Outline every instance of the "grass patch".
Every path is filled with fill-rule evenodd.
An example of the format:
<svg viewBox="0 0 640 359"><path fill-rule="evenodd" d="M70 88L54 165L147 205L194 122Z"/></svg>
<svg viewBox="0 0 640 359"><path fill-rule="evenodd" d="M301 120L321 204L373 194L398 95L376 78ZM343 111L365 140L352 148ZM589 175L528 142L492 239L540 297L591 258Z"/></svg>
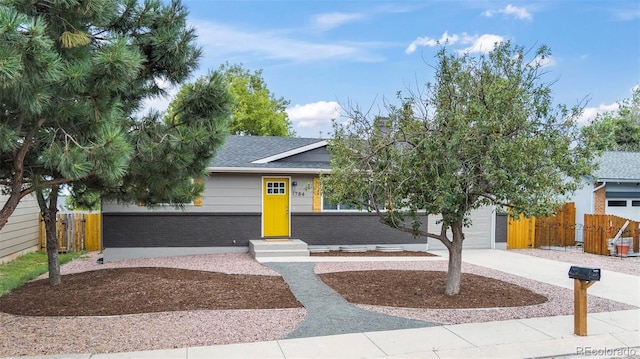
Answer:
<svg viewBox="0 0 640 359"><path fill-rule="evenodd" d="M48 268L47 255L46 251L40 251L27 254L5 264L0 264L0 296L1 296L21 286L25 283L47 272ZM58 256L60 264L61 265L81 256L84 252L75 252L73 253L60 253Z"/></svg>

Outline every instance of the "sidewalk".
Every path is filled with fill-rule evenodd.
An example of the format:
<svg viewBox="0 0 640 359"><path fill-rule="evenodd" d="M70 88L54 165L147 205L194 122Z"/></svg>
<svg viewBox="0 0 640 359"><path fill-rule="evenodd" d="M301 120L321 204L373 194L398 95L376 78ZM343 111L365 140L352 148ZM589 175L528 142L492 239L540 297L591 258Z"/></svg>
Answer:
<svg viewBox="0 0 640 359"><path fill-rule="evenodd" d="M420 328L357 333L239 344L208 346L154 351L85 355L50 356L45 358L119 359L124 358L190 359L201 358L273 358L286 359L309 358L394 358L398 359L421 358L579 358L612 358L640 357L640 309L626 311L595 313L588 314L588 336L582 337L573 335L573 316L561 316L440 326ZM567 272L570 264L499 250L464 250L463 261L526 277L567 288L573 288L572 280L568 279ZM602 281L590 288L589 294L640 306L640 277L607 271L603 271Z"/></svg>

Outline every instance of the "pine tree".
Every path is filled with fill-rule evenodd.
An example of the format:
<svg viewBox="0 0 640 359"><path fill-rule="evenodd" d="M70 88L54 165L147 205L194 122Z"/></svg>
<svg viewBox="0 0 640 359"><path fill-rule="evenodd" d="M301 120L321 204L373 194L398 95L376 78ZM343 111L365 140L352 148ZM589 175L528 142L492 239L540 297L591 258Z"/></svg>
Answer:
<svg viewBox="0 0 640 359"><path fill-rule="evenodd" d="M199 99L183 104L180 112L186 115L165 119L155 113L137 116L143 99L165 93L158 83L180 84L184 82L196 68L201 51L195 44L196 32L186 26L187 11L178 0L167 5L155 0L94 0L90 1L58 0L16 0L3 2L0 8L0 182L10 198L0 211L0 229L4 226L21 199L35 193L45 223L49 258L49 280L52 285L60 283L55 225L58 192L61 185L106 189L124 200L151 199L155 202L187 201L203 188L192 183L190 176L202 173L216 146L222 141L229 118L230 95L220 75L214 73L193 85L196 91L216 92L204 109Z"/></svg>

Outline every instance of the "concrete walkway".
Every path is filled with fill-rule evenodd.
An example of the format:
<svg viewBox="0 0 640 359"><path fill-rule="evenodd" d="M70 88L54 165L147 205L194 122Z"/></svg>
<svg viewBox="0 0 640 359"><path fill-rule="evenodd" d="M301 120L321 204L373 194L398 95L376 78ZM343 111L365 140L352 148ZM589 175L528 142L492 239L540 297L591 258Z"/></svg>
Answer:
<svg viewBox="0 0 640 359"><path fill-rule="evenodd" d="M573 316L561 316L452 325L397 330L375 331L301 338L285 339L274 341L186 348L154 351L107 354L91 354L45 357L50 358L114 359L127 358L189 359L200 358L274 358L281 359L314 358L394 358L398 359L421 358L586 358L617 358L640 357L640 309L626 311L595 313L588 314L588 336L581 337L573 335ZM573 282L566 276L570 264L499 250L464 250L463 261L567 288L573 288ZM638 277L603 270L602 281L589 288L589 294L623 302L638 305ZM277 267L284 272L289 271L283 267Z"/></svg>
<svg viewBox="0 0 640 359"><path fill-rule="evenodd" d="M289 286L292 292L305 308L307 312L303 322L285 338L299 338L374 331L430 327L438 324L425 321L404 318L372 312L357 307L344 300L339 294L322 282L314 272L315 263L305 263L294 262L290 263L266 263L266 265L280 273Z"/></svg>

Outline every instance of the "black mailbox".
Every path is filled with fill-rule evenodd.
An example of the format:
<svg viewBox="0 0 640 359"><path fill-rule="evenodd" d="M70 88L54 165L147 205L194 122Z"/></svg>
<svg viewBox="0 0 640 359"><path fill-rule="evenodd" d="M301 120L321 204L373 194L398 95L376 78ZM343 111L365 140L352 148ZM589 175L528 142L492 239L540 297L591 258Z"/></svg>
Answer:
<svg viewBox="0 0 640 359"><path fill-rule="evenodd" d="M571 266L568 274L569 278L581 280L586 281L599 281L601 277L601 273L599 268L582 267L576 266Z"/></svg>

